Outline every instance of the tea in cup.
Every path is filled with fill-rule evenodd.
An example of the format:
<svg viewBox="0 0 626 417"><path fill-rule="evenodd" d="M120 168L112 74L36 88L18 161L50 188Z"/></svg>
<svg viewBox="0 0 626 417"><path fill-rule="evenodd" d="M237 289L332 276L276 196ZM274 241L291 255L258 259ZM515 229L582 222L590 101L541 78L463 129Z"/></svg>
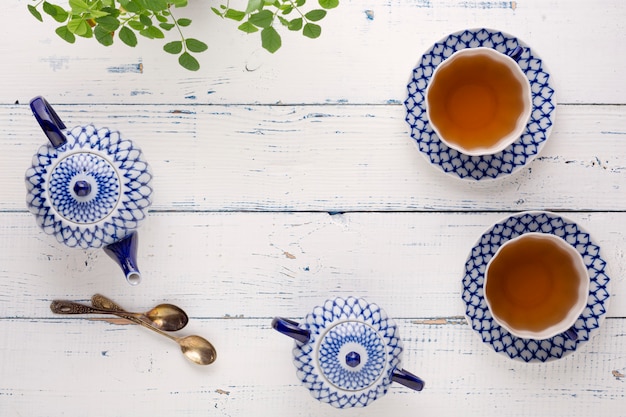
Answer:
<svg viewBox="0 0 626 417"><path fill-rule="evenodd" d="M515 60L509 56L490 48L479 47L462 49L453 54L436 67L426 90L426 113L431 126L442 142L448 146L464 154L472 156L495 154L505 149L522 135L530 118L532 109L532 95L529 81Z"/></svg>
<svg viewBox="0 0 626 417"><path fill-rule="evenodd" d="M484 283L484 298L495 322L506 329L515 336L526 339L543 340L563 333L569 339L576 340L576 333L573 326L586 307L590 284L590 278L582 257L576 249L561 238L551 234L532 232L523 234L504 243L493 256L486 267Z"/></svg>

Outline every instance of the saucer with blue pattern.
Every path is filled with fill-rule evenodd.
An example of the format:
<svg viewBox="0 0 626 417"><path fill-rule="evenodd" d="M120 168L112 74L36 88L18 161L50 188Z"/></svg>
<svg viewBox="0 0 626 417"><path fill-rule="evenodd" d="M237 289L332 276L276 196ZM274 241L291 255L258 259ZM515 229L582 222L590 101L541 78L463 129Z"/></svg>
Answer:
<svg viewBox="0 0 626 417"><path fill-rule="evenodd" d="M484 343L488 344L493 350L512 359L527 362L547 362L567 356L586 343L598 332L601 324L606 316L609 299L609 287L610 279L606 271L606 261L600 256L600 248L592 239L589 233L572 221L554 213L542 211L529 211L513 215L495 224L484 233L472 248L465 265L462 296L465 307L465 316L472 329L478 333ZM483 293L484 274L488 263L501 245L511 239L530 232L547 233L561 237L576 249L582 256L590 277L590 289L586 307L574 326L578 339L573 341L562 334L543 340L524 339L514 336L494 321L485 301Z"/></svg>
<svg viewBox="0 0 626 417"><path fill-rule="evenodd" d="M457 178L472 181L491 180L504 177L517 171L529 164L539 153L545 144L551 132L555 116L556 100L550 74L541 58L526 44L512 35L493 29L480 28L465 30L453 33L437 42L424 53L412 73L411 79L407 86L408 96L404 103L407 111L406 120L410 128L411 137L416 141L420 153L424 155L430 163L445 173ZM473 156L466 155L445 145L433 130L427 118L425 92L435 68L444 60L457 51L465 48L490 47L508 55L519 46L524 49L518 64L530 82L533 106L531 116L524 132L519 139L502 151L493 155Z"/></svg>

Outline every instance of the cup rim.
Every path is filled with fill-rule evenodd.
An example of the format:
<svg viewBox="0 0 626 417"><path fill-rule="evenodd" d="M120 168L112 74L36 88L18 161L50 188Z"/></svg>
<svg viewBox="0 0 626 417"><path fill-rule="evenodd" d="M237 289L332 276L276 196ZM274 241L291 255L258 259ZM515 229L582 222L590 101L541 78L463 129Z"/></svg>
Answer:
<svg viewBox="0 0 626 417"><path fill-rule="evenodd" d="M524 339L542 340L549 339L565 332L574 325L586 307L590 286L590 277L587 267L581 254L575 248L562 238L556 235L550 233L532 232L527 232L509 240L502 244L497 250L487 264L485 268L483 284L483 296L488 309L494 321L515 336ZM504 320L494 314L491 304L485 290L488 281L489 269L493 261L500 253L503 248L511 243L529 237L539 237L543 239L555 241L562 248L572 255L577 272L585 277L578 289L578 297L575 303L573 303L568 315L560 322L553 325L541 331L535 331L514 329Z"/></svg>
<svg viewBox="0 0 626 417"><path fill-rule="evenodd" d="M512 58L504 53L489 47L481 46L461 49L454 52L434 69L424 94L424 102L427 120L432 129L439 139L447 146L465 155L472 156L480 156L493 155L502 151L515 142L524 132L532 114L533 109L532 92L530 82L517 62ZM507 64L512 70L516 79L520 80L523 89L522 94L525 99L524 111L518 121L516 128L496 144L488 148L480 148L468 150L459 145L448 141L441 133L438 127L431 120L429 113L430 104L429 93L437 74L441 68L447 66L457 57L463 55L469 55L482 54L484 53L489 54Z"/></svg>

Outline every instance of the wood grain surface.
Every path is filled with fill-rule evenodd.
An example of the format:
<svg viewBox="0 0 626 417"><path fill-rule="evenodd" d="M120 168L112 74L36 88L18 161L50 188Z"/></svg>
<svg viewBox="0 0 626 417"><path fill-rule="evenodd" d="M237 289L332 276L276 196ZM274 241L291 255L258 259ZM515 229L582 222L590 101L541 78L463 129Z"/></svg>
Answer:
<svg viewBox="0 0 626 417"><path fill-rule="evenodd" d="M118 43L107 49L85 38L70 46L56 36L51 18L40 24L27 11L28 0L10 0L3 3L5 23L0 30L0 197L0 416L121 416L365 416L394 415L445 416L626 416L626 107L626 56L624 46L626 8L621 0L525 0L513 1L345 0L322 21L323 35L315 41L283 30L283 47L273 55L261 49L259 36L239 33L236 22L222 20L209 10L220 1L195 0L178 14L194 19L187 33L208 43L198 72L183 71L157 40L140 39L136 49ZM519 37L543 58L554 82L558 103L552 136L537 158L514 174L498 180L474 183L450 177L428 163L410 136L403 104L411 71L424 51L448 33L475 27L495 28ZM495 353L466 323L461 293L463 267L472 246L485 230L506 216L525 210L549 210L571 219L587 230L601 249L611 281L609 310L598 334L571 355L547 364L526 364ZM141 147L154 172L154 202L139 232L139 264L144 281L133 288L126 283L117 265L101 250L85 251L64 247L40 230L25 204L24 174L35 151L47 141L28 108L30 98L45 95L68 126L89 124L117 130ZM426 387L420 394L394 383L386 395L364 408L339 411L314 400L297 379L291 358L292 341L269 327L274 315L300 319L329 297L356 295L381 305L397 322L404 345L403 367L425 379ZM101 317L57 316L48 307L54 298L88 303L94 293L102 293L132 311L145 311L162 301L179 305L190 315L190 324L180 334L201 334L217 346L218 360L204 368L187 362L173 342L138 327Z"/></svg>

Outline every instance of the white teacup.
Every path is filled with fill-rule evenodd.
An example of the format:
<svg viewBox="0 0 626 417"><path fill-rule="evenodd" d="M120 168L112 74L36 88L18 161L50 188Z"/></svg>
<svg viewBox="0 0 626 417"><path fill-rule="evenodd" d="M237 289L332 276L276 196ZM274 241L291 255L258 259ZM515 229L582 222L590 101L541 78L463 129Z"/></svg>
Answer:
<svg viewBox="0 0 626 417"><path fill-rule="evenodd" d="M563 333L569 339L576 340L576 333L573 327L587 305L590 283L589 274L582 257L576 249L560 237L550 234L533 232L523 234L504 243L493 256L486 267L484 283L484 298L495 322L506 329L515 336L526 339L543 340Z"/></svg>
<svg viewBox="0 0 626 417"><path fill-rule="evenodd" d="M532 98L530 82L514 59L491 48L478 47L462 49L454 53L435 68L426 91L426 111L430 125L444 144L466 155L475 156L494 154L502 151L518 139L523 133L530 118L532 109Z"/></svg>

